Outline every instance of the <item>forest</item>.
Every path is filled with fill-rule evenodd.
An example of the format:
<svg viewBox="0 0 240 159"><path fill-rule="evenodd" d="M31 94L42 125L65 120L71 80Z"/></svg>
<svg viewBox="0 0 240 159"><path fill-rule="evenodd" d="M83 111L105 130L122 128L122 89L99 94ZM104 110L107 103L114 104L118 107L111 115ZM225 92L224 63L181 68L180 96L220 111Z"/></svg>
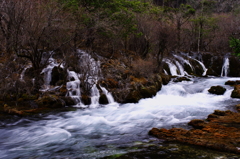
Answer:
<svg viewBox="0 0 240 159"><path fill-rule="evenodd" d="M94 56L95 59L104 59L101 67L109 71L104 71L105 84L114 86L119 81L125 81L124 84L116 86L125 94L129 86L125 83L138 82L143 83L153 74L162 73L163 63L163 58L169 56L173 53L183 52L187 53L192 52L210 52L215 55L231 52L236 54L240 53L240 42L239 38L240 32L240 8L239 1L215 0L114 0L107 1L101 0L52 0L48 1L44 0L33 1L29 0L4 0L0 2L0 37L1 41L0 50L1 54L0 59L0 73L2 78L0 84L0 89L1 93L0 97L2 110L6 103L17 106L19 101L37 99L41 95L40 90L43 86L44 80L41 74L42 70L49 64L49 59L53 56L58 58L59 65L62 64L65 66L62 74L53 85L61 85L66 83L66 72L68 68L72 68L81 72L82 70L76 61L76 55L77 49L83 50ZM82 84L82 91L86 98L85 103L88 103L89 88L85 88L87 84ZM114 71L124 72L121 68L121 63L126 66L125 74L116 79ZM23 71L26 75L23 82L21 78ZM81 80L84 83L88 77L83 76ZM123 102L125 97L123 97L117 101ZM112 64L106 64L110 60ZM160 86L155 87L159 90ZM63 94L67 92L62 90ZM114 96L119 97L119 94Z"/></svg>
<svg viewBox="0 0 240 159"><path fill-rule="evenodd" d="M234 0L60 0L0 0L0 7L0 118L0 156L4 158L106 158L140 158L144 156L153 157L174 158L235 158L240 152L239 126L240 96L240 0ZM203 149L191 145L202 146L208 149Z"/></svg>

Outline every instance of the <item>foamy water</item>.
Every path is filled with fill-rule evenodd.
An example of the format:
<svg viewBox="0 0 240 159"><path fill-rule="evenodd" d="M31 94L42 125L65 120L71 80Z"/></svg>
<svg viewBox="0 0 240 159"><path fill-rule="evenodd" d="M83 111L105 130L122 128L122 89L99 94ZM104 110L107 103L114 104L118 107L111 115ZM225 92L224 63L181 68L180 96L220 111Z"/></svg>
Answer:
<svg viewBox="0 0 240 159"><path fill-rule="evenodd" d="M122 105L113 102L108 105L85 109L80 109L74 112L67 112L54 115L50 115L40 120L28 119L23 119L15 123L7 124L3 124L4 126L0 127L0 154L1 158L62 158L66 157L75 158L96 158L116 154L129 152L130 147L137 141L147 142L153 139L153 137L148 136L148 131L153 127L163 127L168 128L181 126L186 127L188 122L192 119L196 118L201 119L205 118L216 109L225 110L229 106L239 102L239 99L232 99L230 95L233 88L229 86L224 85L225 81L230 80L239 80L240 78L197 78L190 82L172 83L164 87L155 97L141 100L135 104L126 104ZM228 89L224 95L215 95L209 94L207 90L211 87L217 85L221 85Z"/></svg>

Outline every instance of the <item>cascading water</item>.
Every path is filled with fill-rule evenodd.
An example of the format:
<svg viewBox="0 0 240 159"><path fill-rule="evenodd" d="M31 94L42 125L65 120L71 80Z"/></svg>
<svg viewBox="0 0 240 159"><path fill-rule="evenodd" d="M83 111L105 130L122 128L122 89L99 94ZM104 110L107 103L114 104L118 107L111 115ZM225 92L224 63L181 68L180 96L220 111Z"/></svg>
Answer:
<svg viewBox="0 0 240 159"><path fill-rule="evenodd" d="M176 55L173 56L175 57L184 63L185 63L190 66L190 67L192 70L193 71L194 70L192 66L189 61L180 56Z"/></svg>
<svg viewBox="0 0 240 159"><path fill-rule="evenodd" d="M44 85L42 91L45 91L49 89L50 88L51 76L52 70L54 67L59 65L53 58L49 58L48 62L49 64L47 67L42 70L41 74L44 74Z"/></svg>
<svg viewBox="0 0 240 159"><path fill-rule="evenodd" d="M79 106L82 105L80 97L81 96L80 87L80 81L77 73L73 71L68 71L68 78L69 82L66 83L66 87L68 92L67 91L67 96L72 97Z"/></svg>
<svg viewBox="0 0 240 159"><path fill-rule="evenodd" d="M84 81L83 85L86 87L85 89L89 90L91 95L91 103L90 107L93 108L98 107L99 105L99 99L100 95L97 85L100 75L101 77L100 62L95 60L87 53L81 50L78 50L77 54L79 61L79 69L80 69L79 73L77 73L73 71L69 71L69 78L73 77L74 81L71 81L67 83L68 94L66 95L75 99L81 103L79 103L77 105L82 107L86 107L81 101L81 94L80 81ZM73 95L73 92L76 92L76 88L78 93L74 93Z"/></svg>
<svg viewBox="0 0 240 159"><path fill-rule="evenodd" d="M225 110L231 105L234 105L240 101L239 99L234 99L229 96L234 88L223 84L228 80L239 80L240 78L225 78L193 78L192 81L176 83L170 83L162 88L155 97L141 100L135 104L125 104L121 105L117 103L113 103L93 109L80 109L74 112L65 112L54 115L45 116L40 120L23 118L15 123L5 123L1 122L0 131L0 155L2 159L17 158L84 158L88 159L94 158L98 158L130 152L138 152L144 149L146 145L153 145L157 140L157 147L163 147L164 143L155 139L148 135L148 131L153 127L161 128L182 127L188 128L187 123L192 119L204 119L216 109ZM224 95L217 95L209 94L207 90L214 85L219 85L224 86L227 90ZM70 72L72 78L72 82L78 81L77 74ZM171 155L167 156L168 149L162 153L166 154L165 158L171 158ZM198 153L194 158L202 158L201 154ZM216 157L221 158L222 156L216 152ZM143 146L135 149L139 144Z"/></svg>
<svg viewBox="0 0 240 159"><path fill-rule="evenodd" d="M175 66L170 60L166 60L167 65L168 64L170 71L171 75L173 76L178 75L177 70L176 64Z"/></svg>
<svg viewBox="0 0 240 159"><path fill-rule="evenodd" d="M98 89L95 83L91 89L91 108L94 108L98 106L99 104L99 100L100 94Z"/></svg>
<svg viewBox="0 0 240 159"><path fill-rule="evenodd" d="M221 73L221 77L224 77L222 76L227 77L228 75L229 63L229 59L227 56L224 60L224 64L223 64Z"/></svg>
<svg viewBox="0 0 240 159"><path fill-rule="evenodd" d="M183 66L177 61L176 60L176 64L180 73L181 76L184 76L185 74L185 72Z"/></svg>
<svg viewBox="0 0 240 159"><path fill-rule="evenodd" d="M208 70L202 62L196 59L195 60L202 66L203 72L202 76L206 76L207 70Z"/></svg>
<svg viewBox="0 0 240 159"><path fill-rule="evenodd" d="M27 69L32 67L32 65L29 65L25 67L20 75L20 80L23 80L24 82L24 76Z"/></svg>
<svg viewBox="0 0 240 159"><path fill-rule="evenodd" d="M108 89L105 88L100 86L101 89L106 96L108 100L109 104L110 104L115 102L113 97L111 93L106 90Z"/></svg>

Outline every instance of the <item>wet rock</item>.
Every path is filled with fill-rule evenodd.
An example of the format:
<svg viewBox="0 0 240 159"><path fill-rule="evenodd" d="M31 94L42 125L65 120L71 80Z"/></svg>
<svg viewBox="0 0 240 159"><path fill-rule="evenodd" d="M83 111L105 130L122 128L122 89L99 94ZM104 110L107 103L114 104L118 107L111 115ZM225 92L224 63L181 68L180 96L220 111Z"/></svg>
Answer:
<svg viewBox="0 0 240 159"><path fill-rule="evenodd" d="M51 80L50 85L59 85L63 84L64 81L64 77L66 77L66 73L65 75L63 68L59 67L56 67L56 65L52 70L51 76Z"/></svg>
<svg viewBox="0 0 240 159"><path fill-rule="evenodd" d="M99 104L108 104L109 103L106 95L105 94L101 94L99 98Z"/></svg>
<svg viewBox="0 0 240 159"><path fill-rule="evenodd" d="M235 84L234 89L231 94L231 97L234 98L240 98L240 85L236 85Z"/></svg>
<svg viewBox="0 0 240 159"><path fill-rule="evenodd" d="M81 101L82 101L84 105L90 105L91 104L91 100L90 96L86 95L82 95L81 97Z"/></svg>
<svg viewBox="0 0 240 159"><path fill-rule="evenodd" d="M180 129L182 128L162 129L153 128L149 132L149 134L154 136L160 139L164 139L170 141L176 141L189 144L202 146L204 147L213 149L221 151L225 151L229 152L240 153L240 137L239 139L240 133L240 113L237 113L229 111L224 111L216 110L214 113L209 115L211 118L208 117L208 123L203 120L199 120L195 119L188 123L194 127L190 130Z"/></svg>
<svg viewBox="0 0 240 159"><path fill-rule="evenodd" d="M178 82L187 81L191 81L188 77L182 76L184 77L175 77L177 78L173 79L173 82Z"/></svg>
<svg viewBox="0 0 240 159"><path fill-rule="evenodd" d="M218 85L219 86L212 86L208 91L209 93L219 95L223 95L225 93L226 89L226 88L223 87Z"/></svg>
<svg viewBox="0 0 240 159"><path fill-rule="evenodd" d="M187 124L189 125L196 129L201 129L205 127L206 126L206 122L203 120L198 119L194 119L192 120Z"/></svg>
<svg viewBox="0 0 240 159"><path fill-rule="evenodd" d="M229 76L238 77L240 76L240 59L238 57L232 56L229 58Z"/></svg>
<svg viewBox="0 0 240 159"><path fill-rule="evenodd" d="M59 97L65 102L66 106L70 106L75 105L77 104L73 98L69 97L65 96L67 97Z"/></svg>
<svg viewBox="0 0 240 159"><path fill-rule="evenodd" d="M50 95L45 95L41 97L36 101L39 107L55 108L61 108L65 106L65 104L64 100L55 95L52 95L48 94Z"/></svg>
<svg viewBox="0 0 240 159"><path fill-rule="evenodd" d="M225 82L225 85L233 85L231 86L236 85L240 84L240 80L233 81L229 80Z"/></svg>

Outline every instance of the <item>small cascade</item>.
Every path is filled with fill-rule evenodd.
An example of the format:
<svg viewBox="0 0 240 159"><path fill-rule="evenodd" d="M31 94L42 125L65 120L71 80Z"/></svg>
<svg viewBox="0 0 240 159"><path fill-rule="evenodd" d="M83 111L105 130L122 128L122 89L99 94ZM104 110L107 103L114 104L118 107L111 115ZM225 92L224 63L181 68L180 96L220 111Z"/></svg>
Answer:
<svg viewBox="0 0 240 159"><path fill-rule="evenodd" d="M172 76L177 75L178 75L177 70L177 69L176 65L171 62L168 60L165 62L168 64L170 71L170 72Z"/></svg>
<svg viewBox="0 0 240 159"><path fill-rule="evenodd" d="M68 71L68 78L70 81L66 83L66 87L68 91L67 94L67 96L72 97L75 101L76 103L81 104L80 95L81 97L80 85L80 81L76 72L72 71Z"/></svg>
<svg viewBox="0 0 240 159"><path fill-rule="evenodd" d="M185 72L183 66L177 61L176 60L176 64L179 70L181 76L184 76L185 74Z"/></svg>
<svg viewBox="0 0 240 159"><path fill-rule="evenodd" d="M101 76L100 63L101 62L97 61L91 57L91 55L81 50L78 50L77 54L78 62L78 66L79 72L77 73L73 71L69 71L69 76L70 82L67 83L67 87L68 91L67 96L69 96L75 99L78 104L78 105L82 106L83 104L80 99L81 97L81 93L80 95L81 90L80 85L80 81L82 82L81 85L86 88L83 90L89 90L91 101L90 107L93 108L97 107L99 104L100 93L96 84ZM115 101L112 99L111 99L111 100Z"/></svg>
<svg viewBox="0 0 240 159"><path fill-rule="evenodd" d="M106 96L108 100L109 104L112 103L114 103L115 102L113 97L111 93L107 91L107 89L103 87L100 86L101 89Z"/></svg>
<svg viewBox="0 0 240 159"><path fill-rule="evenodd" d="M227 77L228 76L229 64L229 59L227 56L224 60L224 64L223 64L221 73L221 77Z"/></svg>
<svg viewBox="0 0 240 159"><path fill-rule="evenodd" d="M195 59L202 67L203 68L203 72L202 76L205 76L207 72L207 70L208 70L202 62L196 59Z"/></svg>
<svg viewBox="0 0 240 159"><path fill-rule="evenodd" d="M176 55L174 55L175 57L184 63L185 63L190 66L190 67L192 70L193 71L194 70L192 66L189 61L180 56Z"/></svg>
<svg viewBox="0 0 240 159"><path fill-rule="evenodd" d="M89 107L93 108L97 107L99 105L99 101L100 95L99 91L96 85L97 84L94 84L91 90L91 106Z"/></svg>
<svg viewBox="0 0 240 159"><path fill-rule="evenodd" d="M24 77L25 73L28 68L32 67L32 65L29 65L25 67L20 75L20 80L24 81Z"/></svg>
<svg viewBox="0 0 240 159"><path fill-rule="evenodd" d="M44 85L42 91L46 91L46 90L50 89L50 84L51 80L52 76L51 78L52 69L56 66L58 66L58 62L57 64L53 58L49 58L49 65L45 68L42 70L41 75L43 72L44 76Z"/></svg>

